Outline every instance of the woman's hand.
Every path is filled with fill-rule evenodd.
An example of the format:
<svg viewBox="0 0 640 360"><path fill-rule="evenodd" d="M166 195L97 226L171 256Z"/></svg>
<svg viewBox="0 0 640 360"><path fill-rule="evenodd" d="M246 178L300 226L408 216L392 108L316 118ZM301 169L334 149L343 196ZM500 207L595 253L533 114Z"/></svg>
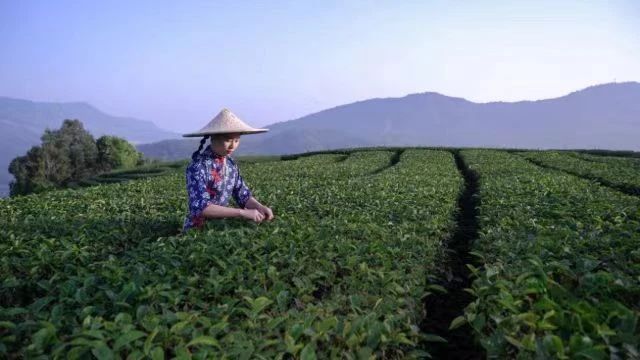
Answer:
<svg viewBox="0 0 640 360"><path fill-rule="evenodd" d="M262 205L259 209L259 210L263 215L265 219L269 221L273 219L274 217L272 209L269 208L269 207Z"/></svg>
<svg viewBox="0 0 640 360"><path fill-rule="evenodd" d="M262 212L261 212L256 209L241 209L240 213L242 217L248 220L253 221L257 223L259 223L263 221L265 217Z"/></svg>
<svg viewBox="0 0 640 360"><path fill-rule="evenodd" d="M254 209L260 213L263 217L261 220L272 220L274 217L273 210L268 207L263 205L259 202L252 196L246 203L245 206L245 210L248 209Z"/></svg>

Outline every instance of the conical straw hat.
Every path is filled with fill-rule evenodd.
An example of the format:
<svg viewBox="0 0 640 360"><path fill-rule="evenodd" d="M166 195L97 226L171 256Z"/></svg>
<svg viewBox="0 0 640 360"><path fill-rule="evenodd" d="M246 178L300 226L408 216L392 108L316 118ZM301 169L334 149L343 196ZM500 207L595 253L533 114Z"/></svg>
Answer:
<svg viewBox="0 0 640 360"><path fill-rule="evenodd" d="M240 119L228 109L225 108L220 111L220 113L204 127L198 131L193 133L184 134L183 137L198 137L207 135L235 133L246 134L262 133L268 131L268 129L263 129L253 128Z"/></svg>

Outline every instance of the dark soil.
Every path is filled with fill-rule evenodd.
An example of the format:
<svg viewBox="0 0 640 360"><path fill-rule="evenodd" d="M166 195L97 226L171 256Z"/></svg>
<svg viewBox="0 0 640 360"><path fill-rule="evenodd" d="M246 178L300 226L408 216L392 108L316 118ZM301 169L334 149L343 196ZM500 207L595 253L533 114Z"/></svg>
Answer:
<svg viewBox="0 0 640 360"><path fill-rule="evenodd" d="M447 343L430 342L423 344L426 351L430 353L434 359L482 359L486 357L485 353L481 346L475 342L473 332L470 326L466 324L450 331L449 326L455 318L464 314L464 308L474 300L473 296L463 289L471 287L470 271L465 264L474 264L475 260L469 253L471 245L478 235L478 225L477 214L479 202L478 193L479 187L477 174L468 168L458 151L453 152L457 167L465 181L465 188L458 200L459 211L456 218L457 227L452 237L447 241L448 255L443 272L439 278L439 284L447 290L446 294L434 293L426 297L424 303L426 316L421 325L421 329L424 333L437 335L447 340Z"/></svg>
<svg viewBox="0 0 640 360"><path fill-rule="evenodd" d="M406 150L404 149L398 149L390 159L389 163L371 172L371 176L377 174L394 166L400 162L400 160L402 153Z"/></svg>

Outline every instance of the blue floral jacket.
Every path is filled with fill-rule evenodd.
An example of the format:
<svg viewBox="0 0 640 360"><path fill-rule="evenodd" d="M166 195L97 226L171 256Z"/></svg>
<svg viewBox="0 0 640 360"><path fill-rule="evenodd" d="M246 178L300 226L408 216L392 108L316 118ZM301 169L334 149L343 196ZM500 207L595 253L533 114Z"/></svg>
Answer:
<svg viewBox="0 0 640 360"><path fill-rule="evenodd" d="M232 196L239 207L244 208L247 201L251 198L252 194L240 175L239 170L234 160L228 156L217 156L208 145L189 165L186 170L186 180L188 196L189 213L184 221L183 232L194 227L199 228L203 226L205 218L202 214L203 210L210 204L226 206ZM226 157L226 166L224 160Z"/></svg>

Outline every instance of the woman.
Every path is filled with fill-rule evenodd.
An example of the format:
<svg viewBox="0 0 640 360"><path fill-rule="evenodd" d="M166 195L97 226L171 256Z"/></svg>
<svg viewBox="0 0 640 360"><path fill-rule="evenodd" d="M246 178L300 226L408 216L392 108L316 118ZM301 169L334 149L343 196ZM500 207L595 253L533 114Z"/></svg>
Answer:
<svg viewBox="0 0 640 360"><path fill-rule="evenodd" d="M203 136L198 149L193 153L191 162L186 170L189 211L184 223L183 233L192 228L202 228L206 219L239 217L259 223L265 220L272 220L274 216L272 210L256 200L240 175L239 170L234 160L229 156L237 149L241 134L252 134L265 132L269 129L257 129L249 126L227 109L223 109L213 120L198 132L182 135L186 137L196 137ZM239 208L226 207L231 197L233 197ZM201 152L207 138L211 138L211 143Z"/></svg>

